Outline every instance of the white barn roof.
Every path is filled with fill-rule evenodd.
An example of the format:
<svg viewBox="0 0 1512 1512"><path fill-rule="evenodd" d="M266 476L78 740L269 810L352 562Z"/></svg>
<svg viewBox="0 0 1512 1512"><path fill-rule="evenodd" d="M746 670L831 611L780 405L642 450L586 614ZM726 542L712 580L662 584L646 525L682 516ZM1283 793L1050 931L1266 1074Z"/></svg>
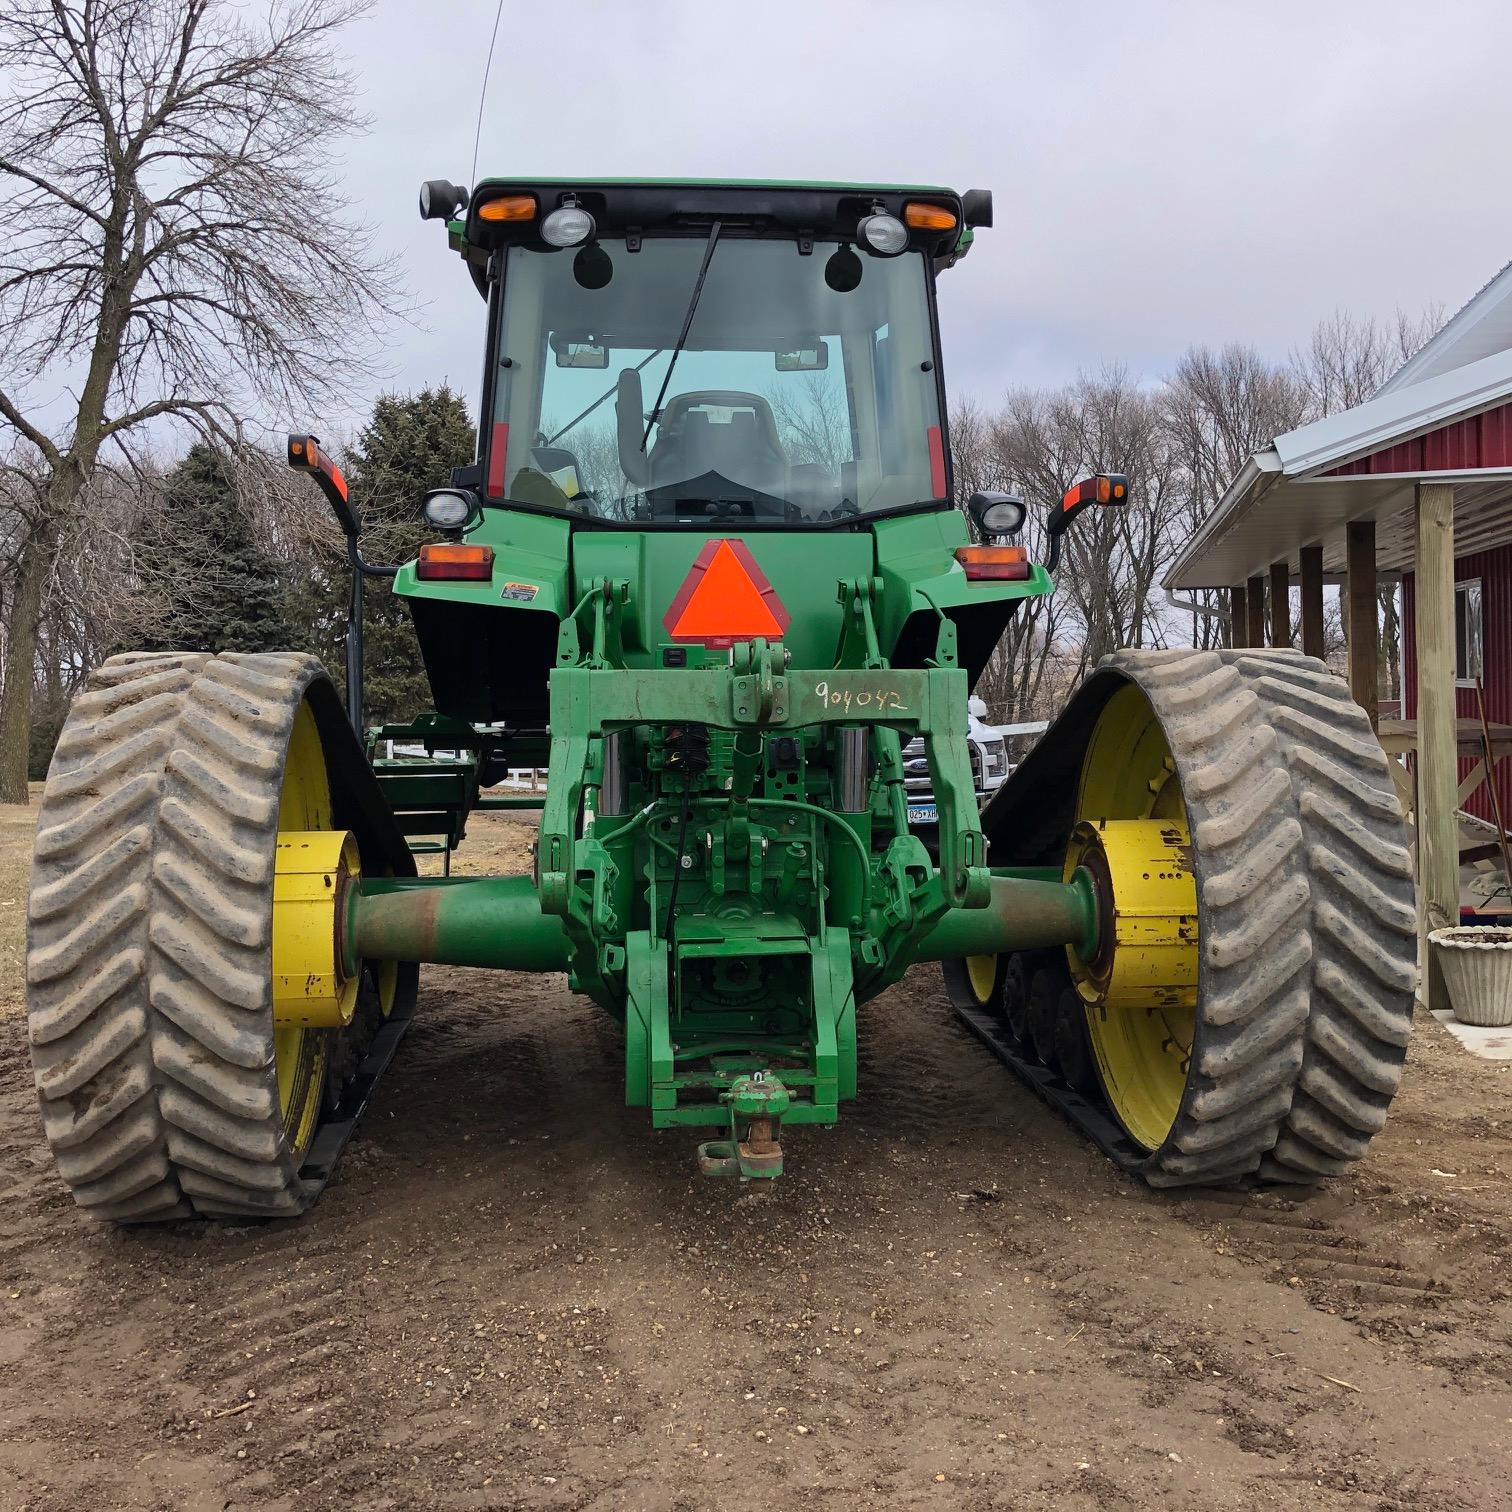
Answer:
<svg viewBox="0 0 1512 1512"><path fill-rule="evenodd" d="M1512 263L1511 261L1383 385L1377 395L1383 395L1453 371L1498 352L1512 349Z"/></svg>

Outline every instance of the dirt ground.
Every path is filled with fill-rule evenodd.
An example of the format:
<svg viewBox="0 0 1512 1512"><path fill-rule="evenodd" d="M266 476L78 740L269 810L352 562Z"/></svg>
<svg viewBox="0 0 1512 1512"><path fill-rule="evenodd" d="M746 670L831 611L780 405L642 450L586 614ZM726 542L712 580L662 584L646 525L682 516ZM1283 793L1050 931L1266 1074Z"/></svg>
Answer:
<svg viewBox="0 0 1512 1512"><path fill-rule="evenodd" d="M1395 1115L1354 1182L1303 1200L1238 1194L1158 1195L1119 1174L953 1023L932 967L861 1011L861 1096L837 1128L791 1131L786 1178L760 1189L698 1178L690 1134L651 1132L643 1113L621 1106L618 1030L558 979L434 970L423 980L421 1017L330 1191L300 1222L113 1232L80 1217L53 1173L36 1117L18 995L20 873L0 851L0 1508L94 1512L112 1508L215 1509L835 1509L1476 1509L1512 1508L1512 1068L1472 1060L1431 1020L1420 1025ZM521 853L524 827L494 819L469 858L482 871ZM0 847L26 827L0 812Z"/></svg>

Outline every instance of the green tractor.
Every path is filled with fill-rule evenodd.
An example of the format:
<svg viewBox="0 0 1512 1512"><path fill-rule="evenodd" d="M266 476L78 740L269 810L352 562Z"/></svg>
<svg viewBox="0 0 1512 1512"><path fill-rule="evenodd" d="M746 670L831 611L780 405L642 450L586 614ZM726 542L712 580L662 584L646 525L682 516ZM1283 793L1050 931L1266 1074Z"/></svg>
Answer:
<svg viewBox="0 0 1512 1512"><path fill-rule="evenodd" d="M1161 1186L1256 1177L1306 1183L1347 1169L1381 1125L1400 1075L1416 980L1414 893L1406 836L1386 761L1364 714L1322 664L1287 651L1124 651L1104 661L981 813L966 739L968 694L1019 606L1050 590L1063 532L1083 509L1129 507L1125 480L1105 473L1073 486L1048 523L1048 561L1030 561L1018 498L987 493L954 507L935 286L992 220L989 193L821 183L486 179L469 193L437 180L421 191L487 306L478 460L417 504L437 538L399 568L369 563L341 473L313 435L290 437L288 460L322 487L345 531L352 571L345 698L308 655L121 655L98 667L73 705L42 799L29 916L29 1033L46 1135L78 1204L104 1220L299 1213L318 1196L414 1014L421 963L559 972L623 1026L625 1099L659 1128L702 1129L701 1169L756 1180L781 1173L785 1127L833 1123L857 1087L858 1009L921 962L938 961L964 1023L1128 1169ZM434 706L405 725L364 725L361 608L367 579L387 579L413 612ZM447 865L474 811L539 809L532 875L462 878ZM939 825L933 850L910 825L902 750L922 738ZM509 769L545 766L542 796L503 786ZM426 852L445 874L416 876Z"/></svg>

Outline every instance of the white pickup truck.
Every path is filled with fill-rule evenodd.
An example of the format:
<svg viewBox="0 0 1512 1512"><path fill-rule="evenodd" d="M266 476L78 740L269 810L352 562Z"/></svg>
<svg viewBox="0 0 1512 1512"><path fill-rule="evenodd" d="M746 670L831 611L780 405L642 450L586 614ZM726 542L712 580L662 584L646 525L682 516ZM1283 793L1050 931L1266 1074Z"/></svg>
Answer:
<svg viewBox="0 0 1512 1512"><path fill-rule="evenodd" d="M980 697L972 696L968 702L968 736L973 782L980 808L1007 777L1009 769L1005 738L985 722L988 707ZM909 825L914 829L932 832L939 819L930 780L923 741L919 738L909 742L903 751Z"/></svg>

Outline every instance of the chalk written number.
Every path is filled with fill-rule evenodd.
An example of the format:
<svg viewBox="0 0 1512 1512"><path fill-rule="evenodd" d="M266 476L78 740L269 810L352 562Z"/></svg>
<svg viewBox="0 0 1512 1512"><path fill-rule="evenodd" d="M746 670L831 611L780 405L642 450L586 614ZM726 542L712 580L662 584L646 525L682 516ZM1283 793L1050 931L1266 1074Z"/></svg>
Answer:
<svg viewBox="0 0 1512 1512"><path fill-rule="evenodd" d="M888 689L854 691L848 688L832 690L826 680L815 685L815 694L830 707L843 707L847 713L873 707L880 712L907 712L906 705L897 691Z"/></svg>

